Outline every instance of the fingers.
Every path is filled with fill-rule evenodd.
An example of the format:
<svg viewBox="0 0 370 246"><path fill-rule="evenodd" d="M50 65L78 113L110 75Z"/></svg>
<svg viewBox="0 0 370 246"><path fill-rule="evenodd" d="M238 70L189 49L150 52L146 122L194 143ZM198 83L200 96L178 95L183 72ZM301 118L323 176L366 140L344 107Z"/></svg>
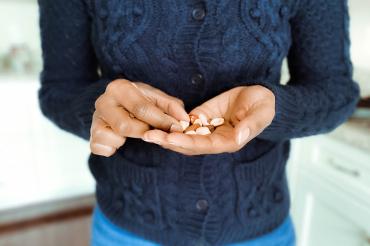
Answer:
<svg viewBox="0 0 370 246"><path fill-rule="evenodd" d="M259 135L267 126L271 124L272 119L271 115L275 115L273 111L269 106L262 104L255 106L247 111L242 108L235 112L233 120L233 124L235 125L235 129L237 138L240 144L244 144L248 142L252 139Z"/></svg>
<svg viewBox="0 0 370 246"><path fill-rule="evenodd" d="M127 111L123 107L117 106L113 100L105 99L105 94L98 99L102 101L96 105L96 109L99 113L99 117L100 117L112 128L114 132L120 136L125 137L142 138L143 133L149 129L149 125L137 119L131 117Z"/></svg>
<svg viewBox="0 0 370 246"><path fill-rule="evenodd" d="M167 114L161 109L154 104L147 95L140 90L133 83L129 82L122 82L119 86L107 88L109 94L114 96L117 102L121 105L128 111L133 114L136 118L156 128L161 129L165 131L180 131L182 130L181 126L177 120L171 116Z"/></svg>
<svg viewBox="0 0 370 246"><path fill-rule="evenodd" d="M187 155L191 155L200 154L194 149L186 149L176 145L169 143L168 139L167 139L169 135L168 133L157 129L153 130L151 130L145 133L145 138L142 140L149 142L157 144L164 148ZM178 134L182 135L184 134L176 133L170 133L173 134Z"/></svg>
<svg viewBox="0 0 370 246"><path fill-rule="evenodd" d="M204 114L208 119L221 117L228 118L229 116L230 111L229 109L234 103L238 94L241 90L241 88L234 88L230 90L225 92L224 92L217 96L210 99L199 106L193 109L189 114L192 115L197 115Z"/></svg>
<svg viewBox="0 0 370 246"><path fill-rule="evenodd" d="M219 127L210 135L190 135L179 133L168 133L161 131L157 130L153 130L147 131L144 135L146 141L152 142L161 145L162 147L188 155L209 154L214 154L226 152L234 152L240 149L242 146L238 144L235 130L230 124L226 124Z"/></svg>
<svg viewBox="0 0 370 246"><path fill-rule="evenodd" d="M229 125L224 125L217 128L212 134L208 135L190 135L174 133L168 135L167 139L169 143L177 147L180 147L184 149L191 150L196 153L201 154L214 154L228 152L235 152L240 148L235 140L235 132L233 128Z"/></svg>
<svg viewBox="0 0 370 246"><path fill-rule="evenodd" d="M178 120L189 121L189 117L187 113L184 108L184 104L183 101L175 97L173 97L156 88L149 86L151 85L143 84L141 87L141 82L138 88L143 91L143 93L149 97L155 104L167 114L173 117Z"/></svg>
<svg viewBox="0 0 370 246"><path fill-rule="evenodd" d="M214 154L226 152L235 152L241 149L251 140L263 131L271 123L275 113L274 101L270 94L265 93L261 93L259 87L251 87L247 89L244 87L237 87L211 99L191 111L189 115L197 115L201 120L222 117L227 120L224 125L217 127L215 131L209 135L189 135L181 133L167 133L160 130L150 130L144 133L143 139L147 141L156 143L164 147L187 155L208 154Z"/></svg>
<svg viewBox="0 0 370 246"><path fill-rule="evenodd" d="M125 142L126 138L120 136L114 133L112 129L108 125L108 124L101 119L94 113L93 118L93 122L90 131L90 146L91 152L98 155L102 155L108 157L114 154L118 148L122 146Z"/></svg>

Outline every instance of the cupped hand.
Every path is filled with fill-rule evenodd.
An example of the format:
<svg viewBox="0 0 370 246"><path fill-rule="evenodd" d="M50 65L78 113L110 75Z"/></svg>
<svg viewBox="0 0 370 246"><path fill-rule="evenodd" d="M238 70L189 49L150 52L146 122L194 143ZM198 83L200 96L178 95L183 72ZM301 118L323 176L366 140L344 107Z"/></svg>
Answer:
<svg viewBox="0 0 370 246"><path fill-rule="evenodd" d="M118 79L109 83L105 91L95 102L95 109L90 130L90 148L92 153L108 157L114 154L118 148L122 146L125 142L127 137L138 138L142 138L144 133L151 127L169 132L183 131L179 121L182 120L188 121L189 117L184 108L184 104L181 100L171 96L147 84L140 82L133 82L123 79Z"/></svg>
<svg viewBox="0 0 370 246"><path fill-rule="evenodd" d="M143 140L160 144L162 147L187 155L214 154L226 152L236 152L263 131L272 121L275 115L275 97L272 91L261 85L253 85L249 86L240 86L227 91L213 98L192 110L189 114L198 116L202 114L209 119L223 117L225 120L225 124L216 128L214 132L208 135L189 135L177 132L170 133L157 129L146 131L143 136Z"/></svg>

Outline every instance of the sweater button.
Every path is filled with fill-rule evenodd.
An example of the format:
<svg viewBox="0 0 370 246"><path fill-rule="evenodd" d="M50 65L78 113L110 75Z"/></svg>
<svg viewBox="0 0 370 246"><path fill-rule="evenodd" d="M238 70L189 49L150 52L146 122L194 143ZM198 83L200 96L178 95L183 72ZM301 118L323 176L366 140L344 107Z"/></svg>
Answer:
<svg viewBox="0 0 370 246"><path fill-rule="evenodd" d="M208 204L207 200L203 199L201 199L197 201L196 206L197 210L199 211L203 211L207 210L208 206Z"/></svg>
<svg viewBox="0 0 370 246"><path fill-rule="evenodd" d="M203 75L198 73L196 74L194 74L191 79L192 84L197 85L199 85L203 83L204 81Z"/></svg>
<svg viewBox="0 0 370 246"><path fill-rule="evenodd" d="M196 20L200 20L204 19L205 15L205 10L203 8L199 7L195 8L194 8L192 12L192 17Z"/></svg>

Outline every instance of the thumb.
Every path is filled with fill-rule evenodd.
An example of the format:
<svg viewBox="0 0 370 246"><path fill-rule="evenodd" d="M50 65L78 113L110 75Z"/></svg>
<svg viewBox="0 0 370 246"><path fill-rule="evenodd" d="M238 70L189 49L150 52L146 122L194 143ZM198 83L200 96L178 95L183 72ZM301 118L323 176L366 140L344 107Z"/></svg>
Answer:
<svg viewBox="0 0 370 246"><path fill-rule="evenodd" d="M235 134L237 143L241 145L246 143L261 133L271 122L268 107L263 104L259 106L248 110L247 109L241 108L234 113L231 118L231 122L235 127Z"/></svg>
<svg viewBox="0 0 370 246"><path fill-rule="evenodd" d="M235 129L235 141L239 146L243 146L248 142L250 141L251 137L251 130L249 124L249 119L246 118L236 124Z"/></svg>

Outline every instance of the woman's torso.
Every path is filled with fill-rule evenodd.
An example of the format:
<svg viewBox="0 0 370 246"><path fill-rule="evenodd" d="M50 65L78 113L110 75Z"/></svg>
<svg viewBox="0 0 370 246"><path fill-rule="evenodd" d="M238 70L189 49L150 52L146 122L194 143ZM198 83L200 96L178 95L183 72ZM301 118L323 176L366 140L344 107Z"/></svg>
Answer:
<svg viewBox="0 0 370 246"><path fill-rule="evenodd" d="M199 0L183 1L89 0L88 8L92 21L92 39L103 76L114 78L120 77L135 81L143 81L183 100L188 111L205 100L235 86L251 84L255 81L279 82L282 60L287 54L291 42L289 20L295 4L284 1L241 1L221 0L204 2ZM256 237L271 231L285 219L289 211L289 197L284 166L289 155L290 141L272 142L256 138L239 152L204 156L184 156L136 139L130 139L110 158L93 155L89 158L90 169L97 181L97 199L101 208L114 223L154 241L170 245L214 245ZM205 13L203 19L201 13L203 9Z"/></svg>
<svg viewBox="0 0 370 246"><path fill-rule="evenodd" d="M114 78L123 77L135 81L143 81L152 85L184 100L189 108L195 106L205 99L214 96L227 89L243 83L266 80L276 83L279 79L281 64L283 59L287 54L291 43L289 19L293 14L294 0L288 1L284 0L270 1L259 0L249 1L242 0L234 1L228 0L206 1L197 0L181 1L108 0L106 1L90 0L88 6L92 20L92 33L94 46L104 75ZM195 79L196 85L192 77L196 78L199 73L204 79Z"/></svg>

